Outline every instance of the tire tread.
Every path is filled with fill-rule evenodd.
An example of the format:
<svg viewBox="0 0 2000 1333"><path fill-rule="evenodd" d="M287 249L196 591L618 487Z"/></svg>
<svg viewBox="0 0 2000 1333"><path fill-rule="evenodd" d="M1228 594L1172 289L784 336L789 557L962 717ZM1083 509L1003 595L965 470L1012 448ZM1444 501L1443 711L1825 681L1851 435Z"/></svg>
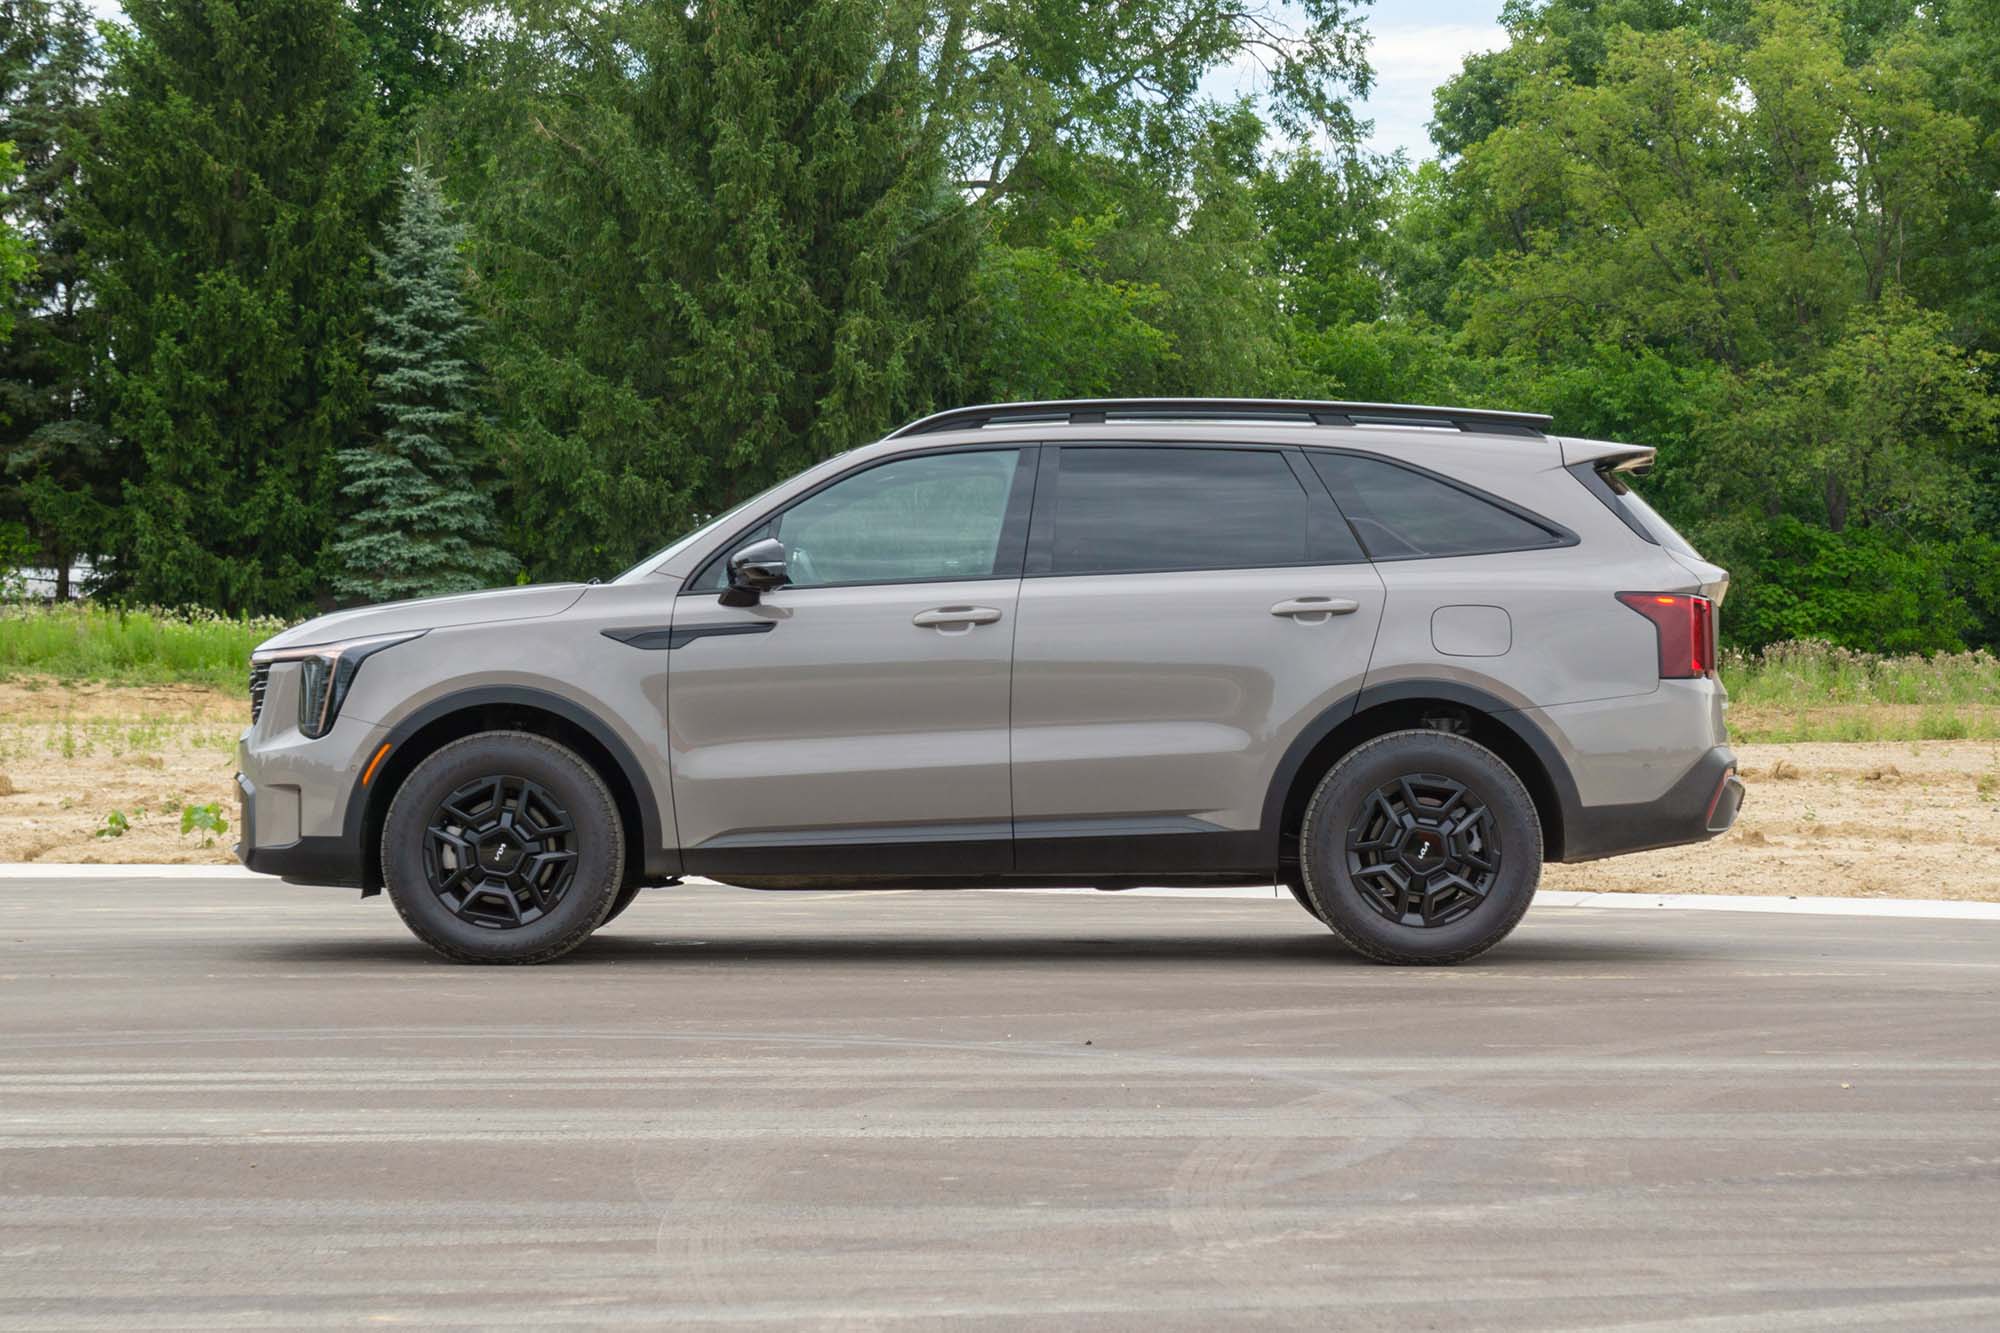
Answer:
<svg viewBox="0 0 2000 1333"><path fill-rule="evenodd" d="M1372 751L1411 737L1465 747L1471 754L1493 763L1511 786L1509 793L1524 805L1534 832L1533 861L1537 883L1544 850L1540 821L1529 793L1511 768L1491 750L1466 737L1428 728L1406 728L1373 738L1345 754L1323 774L1304 813L1300 827L1300 875L1307 896L1317 905L1321 897L1313 882L1311 850L1308 843L1318 810L1344 769L1367 758ZM1339 926L1335 916L1321 907L1314 913L1342 945L1375 962L1403 966L1446 966L1467 961L1493 948L1517 926L1533 900L1535 886L1532 882L1499 929L1493 931L1483 940L1446 954L1418 956L1386 948Z"/></svg>
<svg viewBox="0 0 2000 1333"><path fill-rule="evenodd" d="M382 865L386 868L394 864L389 843L399 807L426 768L434 764L448 764L456 752L475 746L501 741L543 750L553 762L574 766L585 781L588 794L598 805L611 840L610 865L620 868L626 864L625 829L614 798L598 770L570 748L537 733L514 730L494 730L475 733L440 747L411 770L393 797L383 823ZM532 965L554 960L576 949L610 917L618 892L604 895L598 909L570 930L528 953L498 956L469 951L432 930L406 908L402 897L391 883L388 895L405 925L421 942L453 962L504 965Z"/></svg>

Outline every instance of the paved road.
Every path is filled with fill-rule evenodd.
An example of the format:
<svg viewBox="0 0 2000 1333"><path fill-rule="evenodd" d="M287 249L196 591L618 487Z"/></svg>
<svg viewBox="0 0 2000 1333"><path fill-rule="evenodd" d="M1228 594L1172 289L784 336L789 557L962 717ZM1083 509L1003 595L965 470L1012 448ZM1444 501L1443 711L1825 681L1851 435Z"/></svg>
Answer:
<svg viewBox="0 0 2000 1333"><path fill-rule="evenodd" d="M1993 1327L2000 1323L2000 924L1542 909L1489 961L1448 972L1381 969L1347 958L1290 902L980 893L806 896L695 889L653 891L570 963L533 970L466 969L432 962L379 899L236 880L0 882L0 1323L41 1328L106 1325L780 1323L842 1328L965 1327Z"/></svg>

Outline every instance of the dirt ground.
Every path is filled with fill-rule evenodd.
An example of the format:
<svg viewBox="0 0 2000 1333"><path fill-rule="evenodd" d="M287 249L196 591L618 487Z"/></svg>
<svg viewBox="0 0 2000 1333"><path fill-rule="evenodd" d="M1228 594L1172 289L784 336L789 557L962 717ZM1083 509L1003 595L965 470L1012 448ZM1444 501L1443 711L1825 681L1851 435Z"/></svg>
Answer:
<svg viewBox="0 0 2000 1333"><path fill-rule="evenodd" d="M206 687L71 685L0 682L0 860L120 863L193 863L230 861L236 811L231 787L236 739L248 719L247 699ZM179 833L182 807L216 802L231 826L225 834ZM120 836L97 836L114 810L130 825Z"/></svg>
<svg viewBox="0 0 2000 1333"><path fill-rule="evenodd" d="M1919 741L1739 745L1750 795L1736 829L1713 843L1572 866L1550 866L1542 882L1550 888L1604 891L1953 898L2000 901L2000 741ZM236 737L248 719L245 699L202 687L63 686L0 682L0 861L167 863L228 862L235 828L204 846L203 833L180 834L181 806L216 802L233 825L235 810L230 781ZM124 813L130 827L121 836L96 836L113 810Z"/></svg>

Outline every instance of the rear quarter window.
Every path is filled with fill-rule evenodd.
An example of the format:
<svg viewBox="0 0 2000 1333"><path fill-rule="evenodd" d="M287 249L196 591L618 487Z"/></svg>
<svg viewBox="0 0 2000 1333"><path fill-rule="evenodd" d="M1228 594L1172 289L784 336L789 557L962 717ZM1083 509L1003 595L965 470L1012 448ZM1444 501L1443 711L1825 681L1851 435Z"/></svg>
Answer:
<svg viewBox="0 0 2000 1333"><path fill-rule="evenodd" d="M1567 469L1638 536L1675 554L1698 560L1703 558L1678 532L1631 487L1623 474L1588 463L1579 463Z"/></svg>
<svg viewBox="0 0 2000 1333"><path fill-rule="evenodd" d="M1523 550L1565 544L1563 535L1523 514L1437 476L1382 459L1351 454L1310 451L1311 462L1346 515L1371 558L1378 560L1449 557Z"/></svg>

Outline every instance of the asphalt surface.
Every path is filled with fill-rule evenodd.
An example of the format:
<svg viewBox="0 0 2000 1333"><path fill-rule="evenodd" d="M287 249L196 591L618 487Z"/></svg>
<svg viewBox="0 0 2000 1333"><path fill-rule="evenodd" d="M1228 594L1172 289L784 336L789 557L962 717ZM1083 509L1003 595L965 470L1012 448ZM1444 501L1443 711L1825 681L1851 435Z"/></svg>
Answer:
<svg viewBox="0 0 2000 1333"><path fill-rule="evenodd" d="M380 899L252 881L0 880L0 1323L16 1327L700 1323L843 1327L1991 1328L2000 1325L2000 924L1541 908L1489 959L1453 970L1387 970L1348 957L1290 901L979 893L796 895L695 888L652 891L568 963L536 969L471 969L433 962Z"/></svg>

